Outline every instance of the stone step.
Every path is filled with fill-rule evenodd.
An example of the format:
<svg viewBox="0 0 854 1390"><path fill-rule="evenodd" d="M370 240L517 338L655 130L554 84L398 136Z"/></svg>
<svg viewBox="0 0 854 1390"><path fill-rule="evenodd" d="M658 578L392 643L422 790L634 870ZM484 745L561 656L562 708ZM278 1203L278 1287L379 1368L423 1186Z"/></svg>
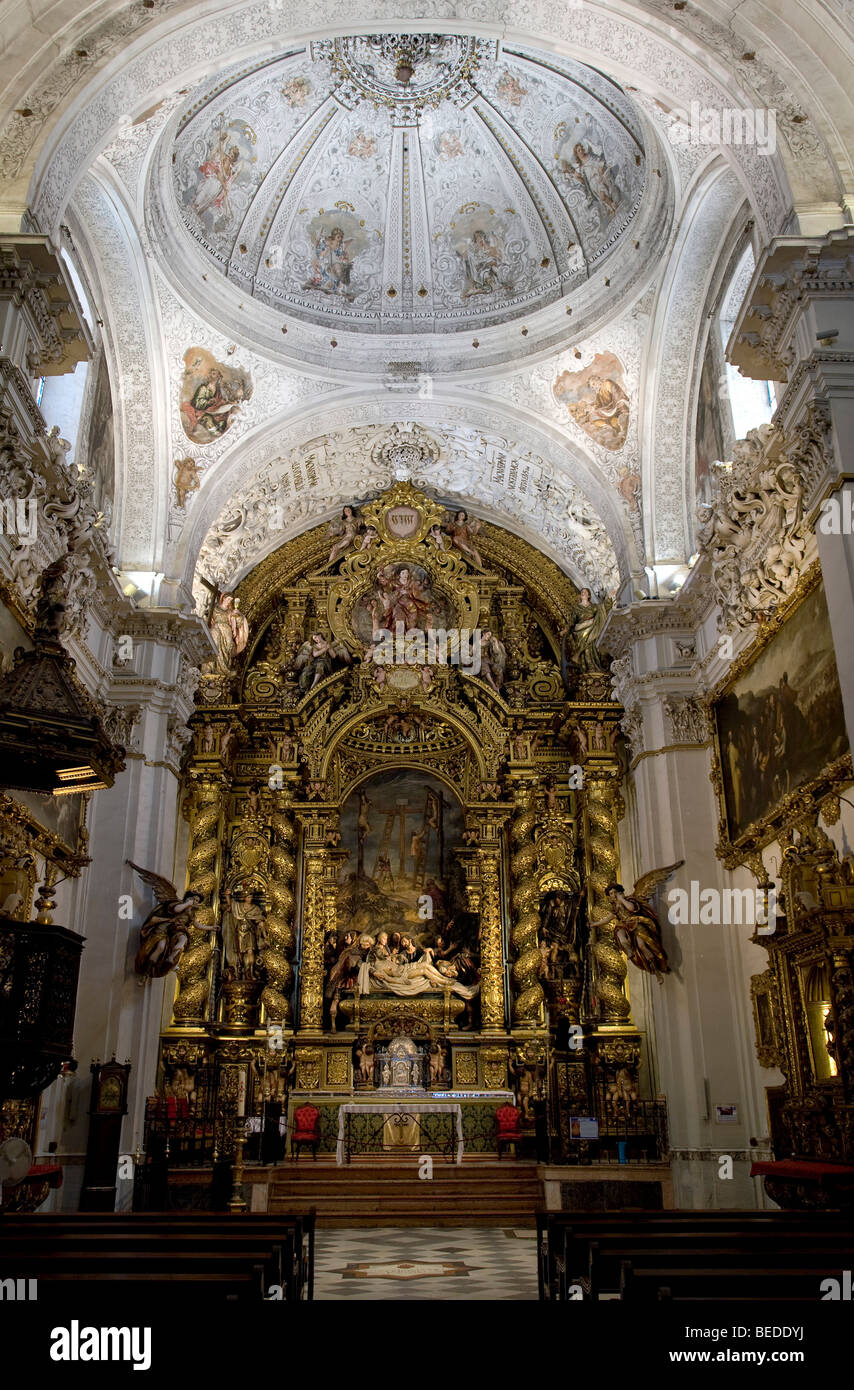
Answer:
<svg viewBox="0 0 854 1390"><path fill-rule="evenodd" d="M326 1161L301 1160L270 1172L268 1211L302 1215L314 1207L319 1226L331 1227L393 1225L463 1225L531 1226L543 1204L543 1189L536 1163L474 1162L455 1165L435 1161L432 1179L419 1179L415 1160L405 1163L374 1160L339 1166Z"/></svg>

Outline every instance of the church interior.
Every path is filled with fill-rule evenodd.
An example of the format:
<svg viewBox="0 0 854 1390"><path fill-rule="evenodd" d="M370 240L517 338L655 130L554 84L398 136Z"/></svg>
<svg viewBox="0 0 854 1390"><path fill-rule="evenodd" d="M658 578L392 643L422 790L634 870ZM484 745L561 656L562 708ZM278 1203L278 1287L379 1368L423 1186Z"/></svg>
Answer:
<svg viewBox="0 0 854 1390"><path fill-rule="evenodd" d="M854 12L850 0L491 0L295 7L290 0L93 0L86 7L3 0L0 30L0 1323L25 1298L90 1321L117 1290L139 1311L175 1298L249 1309L265 1301L497 1300L602 1303L630 1318L665 1305L748 1323L751 1299L815 1305L850 1300L854 1200L854 303ZM78 1330L50 1352L55 1361L88 1358Z"/></svg>

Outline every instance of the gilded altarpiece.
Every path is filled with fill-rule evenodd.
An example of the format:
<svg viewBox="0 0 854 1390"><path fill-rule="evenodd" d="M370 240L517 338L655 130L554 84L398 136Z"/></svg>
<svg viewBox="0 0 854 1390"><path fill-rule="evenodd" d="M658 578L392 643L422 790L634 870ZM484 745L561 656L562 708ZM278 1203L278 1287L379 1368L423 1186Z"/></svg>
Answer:
<svg viewBox="0 0 854 1390"><path fill-rule="evenodd" d="M379 498L347 509L332 539L322 526L281 547L242 581L236 596L249 633L244 652L228 671L220 663L203 673L186 767L184 812L190 823L188 881L203 897L197 920L218 932L196 932L183 960L163 1055L192 1037L203 1065L242 1068L251 1102L253 1080L273 1067L302 1095L351 1097L382 1088L384 1048L397 1035L413 1039L422 1062L417 1084L433 1093L517 1094L531 1128L535 1101L551 1102L552 1132L559 1135L558 1108L593 1114L592 1076L606 1088L618 1066L636 1071L640 1049L625 990L626 960L615 946L604 888L618 873L619 717L605 670L585 672L567 693L560 660L561 632L578 596L570 580L530 545L486 523L468 549L457 544L444 507L406 482ZM457 537L468 520L457 512Z"/></svg>

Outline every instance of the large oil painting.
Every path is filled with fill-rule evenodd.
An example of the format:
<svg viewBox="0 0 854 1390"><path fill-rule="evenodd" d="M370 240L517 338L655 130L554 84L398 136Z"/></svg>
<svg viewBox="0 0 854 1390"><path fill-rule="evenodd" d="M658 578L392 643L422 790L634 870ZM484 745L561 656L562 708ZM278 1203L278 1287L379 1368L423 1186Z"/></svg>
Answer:
<svg viewBox="0 0 854 1390"><path fill-rule="evenodd" d="M749 668L736 678L715 704L715 721L721 765L729 840L736 841L758 822L768 825L783 800L791 793L816 779L848 750L843 707L824 591L819 584L809 593L760 652Z"/></svg>
<svg viewBox="0 0 854 1390"><path fill-rule="evenodd" d="M338 878L337 930L328 932L324 945L324 1016L327 1027L338 1028L347 1020L338 1016L341 998L357 989L362 996L383 995L407 998L449 991L465 1003L466 1023L473 1027L480 979L477 917L468 911L461 871L453 851L462 845L464 822L460 804L434 775L404 768L379 773L356 789L346 801L341 818L341 847L349 852Z"/></svg>
<svg viewBox="0 0 854 1390"><path fill-rule="evenodd" d="M88 468L95 488L95 496L100 506L106 498L113 499L115 459L113 404L108 370L105 356L102 352L99 359L89 423L87 453Z"/></svg>

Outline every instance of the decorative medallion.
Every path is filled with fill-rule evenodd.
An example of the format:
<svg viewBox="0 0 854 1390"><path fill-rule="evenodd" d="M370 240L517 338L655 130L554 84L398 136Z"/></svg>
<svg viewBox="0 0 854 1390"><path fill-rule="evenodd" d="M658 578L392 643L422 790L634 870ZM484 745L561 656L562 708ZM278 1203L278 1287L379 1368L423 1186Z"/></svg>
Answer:
<svg viewBox="0 0 854 1390"><path fill-rule="evenodd" d="M349 109L365 101L391 108L407 120L417 121L423 108L449 100L460 106L466 105L478 95L468 80L483 60L493 59L497 48L495 41L459 36L431 34L386 34L367 36L350 36L311 44L312 59L327 59L343 80L335 92L336 99Z"/></svg>

